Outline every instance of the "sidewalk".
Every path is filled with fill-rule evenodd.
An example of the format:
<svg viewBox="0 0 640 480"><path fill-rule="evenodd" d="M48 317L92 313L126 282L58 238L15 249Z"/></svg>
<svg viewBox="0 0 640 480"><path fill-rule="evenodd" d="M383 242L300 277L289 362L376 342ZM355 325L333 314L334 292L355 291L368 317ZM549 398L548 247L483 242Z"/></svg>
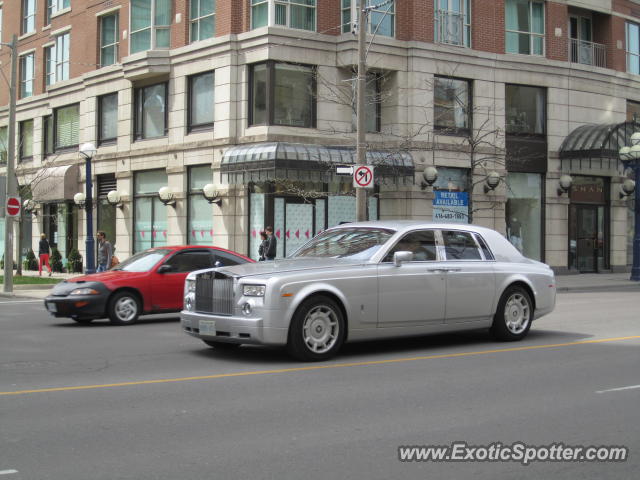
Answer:
<svg viewBox="0 0 640 480"><path fill-rule="evenodd" d="M622 291L636 291L640 292L640 282L630 281L630 273L618 273L616 274L589 274L561 275L556 277L557 289L558 293L581 292ZM46 297L53 285L14 285L13 294L4 293L0 288L0 297L39 298L41 299ZM80 275L78 274L72 274L54 273L52 277L61 281L68 278ZM37 276L37 272L28 271L23 273L24 276Z"/></svg>

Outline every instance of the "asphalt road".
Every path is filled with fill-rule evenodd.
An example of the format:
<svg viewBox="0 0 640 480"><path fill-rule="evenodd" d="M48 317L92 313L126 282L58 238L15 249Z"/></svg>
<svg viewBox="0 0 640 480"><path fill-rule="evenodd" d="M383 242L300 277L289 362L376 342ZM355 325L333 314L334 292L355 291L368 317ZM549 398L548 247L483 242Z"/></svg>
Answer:
<svg viewBox="0 0 640 480"><path fill-rule="evenodd" d="M181 333L175 317L157 317L129 327L113 327L103 321L86 326L48 316L40 302L0 299L0 480L221 479L504 479L535 478L636 479L640 470L640 314L640 292L559 294L556 312L536 322L527 340L517 343L496 343L483 331L351 345L335 360L320 364L294 363L280 350L245 346L233 352L219 352ZM518 462L399 462L398 447L408 445L447 445L460 440L476 446L522 442L528 445L613 445L629 447L629 460L615 463L541 462L525 466Z"/></svg>

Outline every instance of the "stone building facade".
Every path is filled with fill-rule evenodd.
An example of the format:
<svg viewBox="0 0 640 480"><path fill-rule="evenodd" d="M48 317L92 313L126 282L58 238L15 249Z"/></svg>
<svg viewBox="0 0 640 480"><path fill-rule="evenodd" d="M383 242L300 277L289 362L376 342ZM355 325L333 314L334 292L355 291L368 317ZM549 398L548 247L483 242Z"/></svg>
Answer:
<svg viewBox="0 0 640 480"><path fill-rule="evenodd" d="M355 220L353 189L349 178L335 175L335 166L353 163L354 142L353 79L358 54L354 25L357 2L345 0L282 1L278 0L110 0L85 2L77 0L0 0L1 42L18 34L19 86L16 169L24 197L32 197L36 209L21 221L22 253L44 232L65 257L73 247L84 253L86 212L74 205L73 194L84 191L85 171L77 146L88 142L98 146L92 165L95 229L107 231L121 259L150 246L191 243L214 244L256 257L259 230L272 224L280 238L278 256L286 255L314 234L336 223ZM376 185L368 197L369 218L410 218L445 221L470 221L500 230L527 256L550 263L558 272L623 271L630 265L630 198L618 195L626 175L617 159L616 150L628 140L640 103L640 2L632 0L394 0L371 2L367 58L367 138L370 163L376 165ZM8 88L0 81L0 149L6 140ZM0 48L1 72L9 79L10 49ZM176 204L165 207L156 192L168 185ZM433 186L424 184L423 170L434 165L439 175ZM202 194L206 184L214 184L216 202L210 204ZM558 185L563 174L571 176L573 185L565 192ZM107 193L115 190L120 198L116 206L107 200ZM500 182L491 190L487 180L496 174Z"/></svg>

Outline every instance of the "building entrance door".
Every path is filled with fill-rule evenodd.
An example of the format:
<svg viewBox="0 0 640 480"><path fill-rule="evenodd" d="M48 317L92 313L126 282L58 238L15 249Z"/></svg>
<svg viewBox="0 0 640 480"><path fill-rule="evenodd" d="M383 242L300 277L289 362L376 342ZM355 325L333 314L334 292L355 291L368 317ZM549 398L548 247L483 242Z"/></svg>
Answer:
<svg viewBox="0 0 640 480"><path fill-rule="evenodd" d="M598 241L598 206L577 205L576 208L577 232L577 267L579 271L585 273L598 271L598 265L597 261L599 248Z"/></svg>

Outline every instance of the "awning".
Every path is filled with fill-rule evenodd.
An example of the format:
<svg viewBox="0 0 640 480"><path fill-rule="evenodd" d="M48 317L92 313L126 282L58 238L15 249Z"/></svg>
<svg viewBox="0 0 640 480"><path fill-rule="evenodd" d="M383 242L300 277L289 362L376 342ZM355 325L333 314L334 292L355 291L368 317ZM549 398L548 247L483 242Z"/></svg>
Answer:
<svg viewBox="0 0 640 480"><path fill-rule="evenodd" d="M221 164L221 172L229 183L247 183L253 181L259 181L279 179L321 181L331 181L336 165L352 165L356 163L356 148L326 146L307 144L297 144L281 142L269 142L234 146L225 151ZM375 166L375 174L377 183L397 182L412 183L415 169L412 156L407 152L375 150L366 152L366 163Z"/></svg>
<svg viewBox="0 0 640 480"><path fill-rule="evenodd" d="M563 168L580 168L601 169L621 171L622 167L619 157L619 151L622 147L631 145L631 135L636 131L640 131L640 124L632 121L615 124L584 125L577 128L568 135L563 142L560 149L560 157Z"/></svg>
<svg viewBox="0 0 640 480"><path fill-rule="evenodd" d="M65 166L45 167L39 171L31 183L31 188L33 200L37 202L54 202L68 200L73 200L73 196L79 191L79 164Z"/></svg>

